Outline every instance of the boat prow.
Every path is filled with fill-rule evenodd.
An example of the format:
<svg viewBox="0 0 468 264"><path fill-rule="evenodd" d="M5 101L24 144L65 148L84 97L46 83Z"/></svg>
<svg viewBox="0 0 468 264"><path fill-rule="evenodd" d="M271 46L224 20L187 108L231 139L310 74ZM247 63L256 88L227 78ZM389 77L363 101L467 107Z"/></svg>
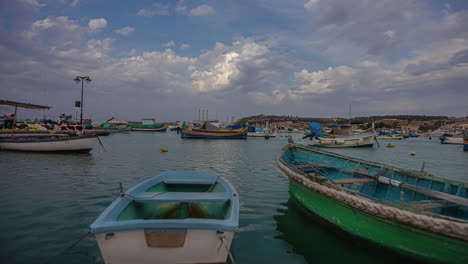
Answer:
<svg viewBox="0 0 468 264"><path fill-rule="evenodd" d="M220 177L212 174L196 171L169 171L142 182L133 187L114 201L98 218L91 226L91 230L95 235L102 254L106 263L225 263L227 258L232 240L239 221L239 201L237 192L231 184Z"/></svg>

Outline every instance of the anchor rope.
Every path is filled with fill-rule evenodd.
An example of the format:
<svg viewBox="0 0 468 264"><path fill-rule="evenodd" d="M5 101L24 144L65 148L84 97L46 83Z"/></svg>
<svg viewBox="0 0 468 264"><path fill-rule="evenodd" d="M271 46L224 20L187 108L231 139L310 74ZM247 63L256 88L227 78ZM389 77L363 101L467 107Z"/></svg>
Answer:
<svg viewBox="0 0 468 264"><path fill-rule="evenodd" d="M91 234L91 231L88 231L88 232L77 240L71 245L57 254L51 257L42 264L47 264L49 263L57 257L58 257L65 254L66 252L74 247L80 242Z"/></svg>
<svg viewBox="0 0 468 264"><path fill-rule="evenodd" d="M230 250L227 246L225 242L224 238L219 238L222 240L223 244L227 251L229 257L232 264L235 264L235 261L233 256Z"/></svg>
<svg viewBox="0 0 468 264"><path fill-rule="evenodd" d="M276 161L280 169L290 178L300 183L304 186L352 207L368 213L372 215L392 220L418 228L440 234L449 236L463 240L468 242L468 224L459 223L403 210L398 208L382 204L364 197L359 196L340 190L335 186L330 184L324 184L316 182L289 168L280 160L280 154L279 154Z"/></svg>

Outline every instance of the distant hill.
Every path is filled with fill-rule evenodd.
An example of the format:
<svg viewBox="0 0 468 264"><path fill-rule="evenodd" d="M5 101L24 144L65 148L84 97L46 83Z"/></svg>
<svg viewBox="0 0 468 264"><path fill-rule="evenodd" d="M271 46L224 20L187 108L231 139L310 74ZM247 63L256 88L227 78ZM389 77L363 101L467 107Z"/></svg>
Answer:
<svg viewBox="0 0 468 264"><path fill-rule="evenodd" d="M332 122L340 124L341 123L348 123L350 119L344 118L329 118L307 117L290 116L262 115L257 115L253 116L245 117L235 122L238 124L245 124L246 122L253 123L265 123L267 120L269 123L282 122L296 122L301 123L316 122L320 122L327 123ZM383 116L355 117L350 120L354 123L366 123L371 122L376 120L389 119L393 119L411 121L420 121L443 120L447 120L450 118L447 116L438 116L416 115L385 115Z"/></svg>

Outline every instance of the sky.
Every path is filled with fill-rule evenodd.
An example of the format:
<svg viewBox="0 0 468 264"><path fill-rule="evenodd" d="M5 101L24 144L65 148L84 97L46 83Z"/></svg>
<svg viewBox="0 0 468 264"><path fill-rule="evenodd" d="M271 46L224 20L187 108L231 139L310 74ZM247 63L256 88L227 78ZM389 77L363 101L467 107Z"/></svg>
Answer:
<svg viewBox="0 0 468 264"><path fill-rule="evenodd" d="M81 85L74 82L75 76L89 76L92 82L84 84L83 116L99 122L112 117L136 121L145 118L154 118L159 121L195 120L200 109L208 110L210 119L229 120L257 114L314 117L347 117L352 105L352 116L391 115L406 114L427 115L468 116L468 0L288 0L175 0L171 1L37 0L0 1L0 99L47 105L53 108L44 113L54 120L62 113L75 115L74 102L81 99ZM43 118L44 111L19 109L19 117ZM0 115L12 112L12 107L0 106Z"/></svg>

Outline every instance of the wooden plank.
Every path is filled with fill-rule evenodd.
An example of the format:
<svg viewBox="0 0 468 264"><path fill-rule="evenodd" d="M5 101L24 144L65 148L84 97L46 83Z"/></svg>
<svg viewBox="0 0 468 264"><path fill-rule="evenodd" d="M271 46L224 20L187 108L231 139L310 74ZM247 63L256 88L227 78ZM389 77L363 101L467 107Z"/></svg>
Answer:
<svg viewBox="0 0 468 264"><path fill-rule="evenodd" d="M343 179L339 179L333 180L333 183L338 184L347 184L362 183L373 182L374 180L370 178L347 178Z"/></svg>

